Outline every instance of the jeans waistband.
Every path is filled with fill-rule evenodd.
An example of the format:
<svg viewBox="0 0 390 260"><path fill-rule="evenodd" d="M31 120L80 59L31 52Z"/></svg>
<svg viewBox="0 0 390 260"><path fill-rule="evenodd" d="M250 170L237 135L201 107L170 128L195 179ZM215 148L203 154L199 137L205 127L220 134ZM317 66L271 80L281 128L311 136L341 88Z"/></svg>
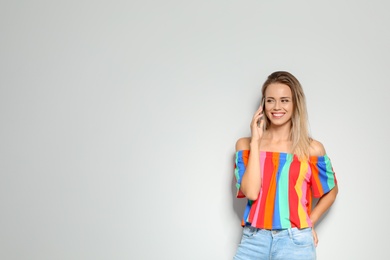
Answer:
<svg viewBox="0 0 390 260"><path fill-rule="evenodd" d="M312 228L311 227L305 228L300 229L295 227L294 228L280 229L270 229L272 230L267 229L263 229L250 226L246 226L246 228L249 228L252 232L257 233L267 234L273 236L273 237L278 236L288 236L292 237L294 234L304 232L311 232Z"/></svg>

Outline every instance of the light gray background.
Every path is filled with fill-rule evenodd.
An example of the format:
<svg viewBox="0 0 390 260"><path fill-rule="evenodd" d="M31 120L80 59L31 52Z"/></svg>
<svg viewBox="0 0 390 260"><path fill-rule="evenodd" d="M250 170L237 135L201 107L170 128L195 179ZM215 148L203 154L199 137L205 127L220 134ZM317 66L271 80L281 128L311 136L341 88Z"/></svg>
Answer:
<svg viewBox="0 0 390 260"><path fill-rule="evenodd" d="M240 219L245 202L234 198L233 175L234 144L239 137L248 136L250 120L259 103L260 87L267 75L276 70L287 70L296 75L303 85L307 96L312 135L325 145L339 180L340 192L335 204L317 228L320 242L317 249L318 259L389 259L388 242L388 185L389 107L390 21L388 1L235 1L229 0L199 1L99 1L83 0L79 1L1 1L0 8L0 259L232 259L241 235Z"/></svg>

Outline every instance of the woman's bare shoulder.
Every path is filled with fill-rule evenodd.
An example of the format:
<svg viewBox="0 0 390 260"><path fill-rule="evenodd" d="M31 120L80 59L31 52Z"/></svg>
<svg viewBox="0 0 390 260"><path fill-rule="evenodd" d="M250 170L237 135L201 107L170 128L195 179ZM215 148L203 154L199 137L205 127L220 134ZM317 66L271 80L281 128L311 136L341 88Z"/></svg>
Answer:
<svg viewBox="0 0 390 260"><path fill-rule="evenodd" d="M236 151L245 150L249 150L250 148L250 142L251 138L249 137L243 137L239 139L238 139L236 143Z"/></svg>
<svg viewBox="0 0 390 260"><path fill-rule="evenodd" d="M325 149L322 143L317 140L312 139L310 145L309 152L310 156L324 156L326 153Z"/></svg>

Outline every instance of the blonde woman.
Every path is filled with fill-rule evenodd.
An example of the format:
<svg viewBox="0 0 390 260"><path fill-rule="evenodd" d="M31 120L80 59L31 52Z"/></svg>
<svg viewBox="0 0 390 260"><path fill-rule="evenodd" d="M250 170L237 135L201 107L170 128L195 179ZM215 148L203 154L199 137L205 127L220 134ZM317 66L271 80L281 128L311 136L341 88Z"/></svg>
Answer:
<svg viewBox="0 0 390 260"><path fill-rule="evenodd" d="M300 83L291 73L279 71L269 75L262 88L262 102L252 119L251 126L251 137L240 138L236 143L236 154L235 175L238 189L237 197L248 199L242 222L243 234L234 259L239 260L263 259L282 260L311 260L316 259L317 236L314 227L316 223L334 202L338 192L337 181L329 158L326 153L323 145L310 137L308 129L307 113L304 93ZM319 198L318 203L312 208L312 196Z"/></svg>

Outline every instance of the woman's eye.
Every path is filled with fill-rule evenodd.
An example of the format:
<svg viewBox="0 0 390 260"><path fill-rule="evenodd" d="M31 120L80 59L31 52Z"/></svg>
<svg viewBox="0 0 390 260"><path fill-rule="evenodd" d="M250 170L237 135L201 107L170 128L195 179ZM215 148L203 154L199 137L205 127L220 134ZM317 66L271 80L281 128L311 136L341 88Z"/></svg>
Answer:
<svg viewBox="0 0 390 260"><path fill-rule="evenodd" d="M268 103L274 103L274 100L270 99L265 101Z"/></svg>
<svg viewBox="0 0 390 260"><path fill-rule="evenodd" d="M283 103L285 103L289 102L289 100L282 100Z"/></svg>

